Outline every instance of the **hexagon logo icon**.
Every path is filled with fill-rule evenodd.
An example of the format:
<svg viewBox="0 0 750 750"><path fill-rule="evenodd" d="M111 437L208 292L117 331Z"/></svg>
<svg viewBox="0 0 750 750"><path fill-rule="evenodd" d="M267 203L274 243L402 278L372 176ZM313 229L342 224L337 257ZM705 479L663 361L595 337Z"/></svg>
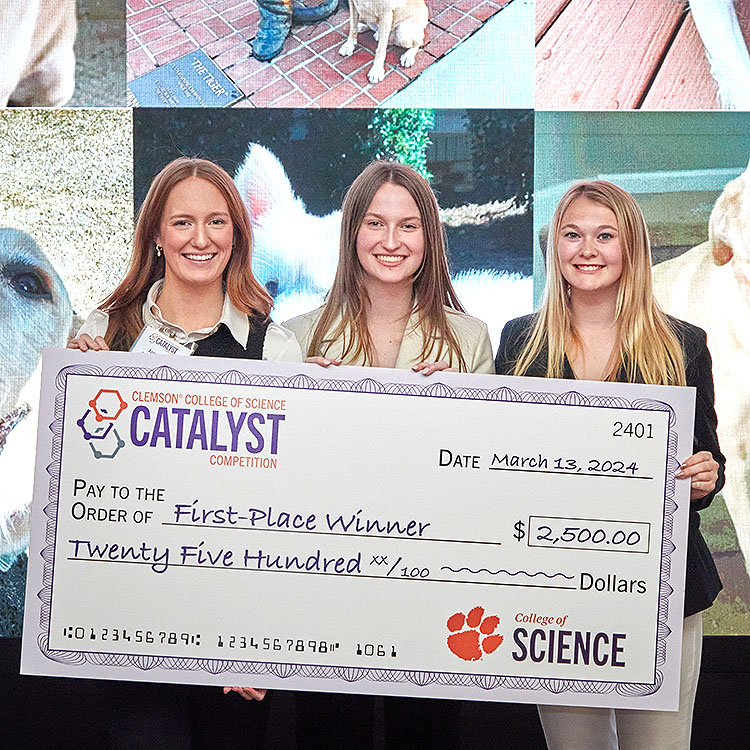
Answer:
<svg viewBox="0 0 750 750"><path fill-rule="evenodd" d="M115 426L115 422L128 406L118 391L111 389L100 389L94 398L87 403L89 407L85 412L76 422L82 432L84 440L88 442L96 459L113 459L126 444L120 436Z"/></svg>

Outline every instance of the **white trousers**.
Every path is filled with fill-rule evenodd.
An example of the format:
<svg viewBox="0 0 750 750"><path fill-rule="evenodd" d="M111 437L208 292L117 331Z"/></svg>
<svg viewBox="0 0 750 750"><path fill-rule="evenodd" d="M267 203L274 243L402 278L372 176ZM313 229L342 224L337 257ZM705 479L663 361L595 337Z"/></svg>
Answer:
<svg viewBox="0 0 750 750"><path fill-rule="evenodd" d="M685 618L683 628L679 710L677 712L554 706L538 706L548 750L689 750L692 725L693 708L700 668L702 645L702 613Z"/></svg>

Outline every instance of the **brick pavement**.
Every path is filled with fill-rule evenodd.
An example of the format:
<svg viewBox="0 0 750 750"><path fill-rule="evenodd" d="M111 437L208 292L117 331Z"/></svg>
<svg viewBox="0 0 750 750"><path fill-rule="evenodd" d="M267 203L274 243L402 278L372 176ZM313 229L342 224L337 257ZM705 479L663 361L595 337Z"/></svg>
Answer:
<svg viewBox="0 0 750 750"><path fill-rule="evenodd" d="M477 30L511 0L462 0L452 3L441 0L426 0L430 14L424 45L412 68L402 68L397 64L403 49L390 45L386 58L386 77L378 84L370 84L367 77L376 45L371 31L360 33L354 54L346 59L337 53L348 33L348 9L342 8L325 21L310 26L294 26L281 54L271 62L259 62L252 57L250 42L258 29L259 11L255 0L126 0L128 81L200 48L204 50L245 95L235 106L256 107L373 107L406 86L424 70Z"/></svg>

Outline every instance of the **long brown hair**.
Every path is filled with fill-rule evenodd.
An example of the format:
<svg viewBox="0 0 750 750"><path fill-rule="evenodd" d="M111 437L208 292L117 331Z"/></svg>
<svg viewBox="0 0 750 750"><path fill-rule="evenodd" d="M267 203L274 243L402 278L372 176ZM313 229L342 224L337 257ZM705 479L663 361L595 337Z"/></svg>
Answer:
<svg viewBox="0 0 750 750"><path fill-rule="evenodd" d="M667 317L654 298L652 290L651 254L648 230L640 207L631 194L608 181L577 182L565 193L556 207L550 227L547 256L547 280L544 300L531 333L516 363L514 375L523 375L540 355L547 353L547 377L562 377L567 344L580 345L580 340L573 324L570 306L569 286L562 274L557 248L557 244L564 214L574 200L583 197L609 209L615 214L622 252L623 267L618 290L615 313L618 329L619 349L605 380L615 380L621 367L625 368L626 378L631 382L641 381L647 383L685 385L684 359L678 338Z"/></svg>
<svg viewBox="0 0 750 750"><path fill-rule="evenodd" d="M436 198L428 183L412 169L400 163L389 161L372 161L354 181L345 195L342 207L339 262L335 278L309 345L308 356L324 355L333 342L343 338L343 360L355 361L362 358L367 365L375 362L374 348L367 324L366 312L368 297L364 284L364 271L358 259L356 247L357 235L376 192L386 183L404 187L413 198L419 210L424 238L424 254L422 263L413 280L413 310L418 316L418 325L423 335L423 346L418 361L423 361L432 356L446 356L452 365L454 358L462 371L467 367L449 323L445 307L461 312L465 312L452 286L447 262L445 232L440 222Z"/></svg>
<svg viewBox="0 0 750 750"><path fill-rule="evenodd" d="M155 246L163 213L169 194L179 182L192 177L203 178L219 190L227 204L234 231L233 249L224 274L224 284L230 300L237 309L248 315L268 316L272 306L272 298L255 278L251 268L252 232L247 210L232 179L224 169L209 160L181 157L171 162L155 177L141 206L136 221L133 251L129 268L124 278L116 288L102 303L99 308L109 314L109 323L105 339L111 348L129 349L143 326L142 309L150 287L165 274L165 258L157 256Z"/></svg>

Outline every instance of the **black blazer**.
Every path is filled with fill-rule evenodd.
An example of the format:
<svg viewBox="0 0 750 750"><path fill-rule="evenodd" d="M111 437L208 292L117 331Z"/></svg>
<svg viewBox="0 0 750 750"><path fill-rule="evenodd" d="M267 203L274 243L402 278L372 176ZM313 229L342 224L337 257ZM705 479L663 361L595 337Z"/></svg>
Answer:
<svg viewBox="0 0 750 750"><path fill-rule="evenodd" d="M696 401L693 452L708 450L719 464L718 477L714 490L704 497L690 503L688 535L685 603L684 616L697 613L711 606L722 586L716 567L700 530L700 518L697 511L707 507L724 484L725 458L720 450L716 431L717 419L714 407L714 393L711 357L707 347L706 334L702 329L680 320L669 317L670 321L681 344L685 361L687 386L696 387ZM509 376L532 330L537 315L533 314L509 321L503 329L495 361L496 373ZM544 352L532 364L527 374L531 377L546 377L547 358ZM576 379L567 357L564 363L563 378ZM625 370L621 369L617 380L626 381Z"/></svg>

